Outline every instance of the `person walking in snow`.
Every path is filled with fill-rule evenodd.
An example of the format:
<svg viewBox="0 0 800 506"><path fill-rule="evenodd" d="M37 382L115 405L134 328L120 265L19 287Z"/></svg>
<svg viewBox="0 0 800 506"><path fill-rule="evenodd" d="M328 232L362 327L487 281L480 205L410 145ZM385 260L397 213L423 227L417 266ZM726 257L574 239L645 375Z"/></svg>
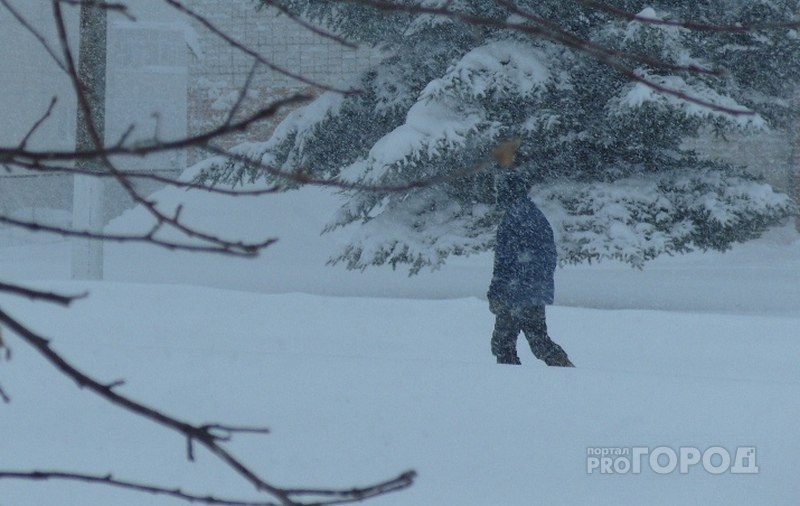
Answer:
<svg viewBox="0 0 800 506"><path fill-rule="evenodd" d="M498 364L521 364L515 348L519 332L523 332L535 357L543 361L549 366L573 366L563 348L548 336L545 313L545 306L554 302L554 275L557 259L556 247L552 228L544 215L528 196L529 184L520 174L513 172L498 178L496 192L497 202L504 214L498 228L496 237L493 275L488 293L490 311L497 317L491 340L491 350Z"/></svg>

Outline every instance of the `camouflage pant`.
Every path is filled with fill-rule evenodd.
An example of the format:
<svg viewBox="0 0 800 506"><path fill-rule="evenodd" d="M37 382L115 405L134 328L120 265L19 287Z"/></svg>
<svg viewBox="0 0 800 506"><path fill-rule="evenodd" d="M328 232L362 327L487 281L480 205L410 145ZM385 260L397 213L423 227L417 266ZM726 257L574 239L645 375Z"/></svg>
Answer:
<svg viewBox="0 0 800 506"><path fill-rule="evenodd" d="M545 306L527 306L513 309L493 304L492 308L496 316L496 321L491 341L491 350L493 355L497 357L498 363L519 364L520 361L516 351L516 344L519 333L523 332L535 357L540 360L544 360L554 354L565 351L548 336L545 314Z"/></svg>

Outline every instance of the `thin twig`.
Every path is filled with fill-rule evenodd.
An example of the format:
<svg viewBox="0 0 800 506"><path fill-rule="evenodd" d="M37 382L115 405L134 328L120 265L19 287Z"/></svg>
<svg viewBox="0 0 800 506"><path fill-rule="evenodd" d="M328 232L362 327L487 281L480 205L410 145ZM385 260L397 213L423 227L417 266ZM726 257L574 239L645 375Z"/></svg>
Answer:
<svg viewBox="0 0 800 506"><path fill-rule="evenodd" d="M55 50L50 45L42 34L37 30L17 11L9 4L7 0L0 0L0 2L12 15L17 21L21 25L32 35L36 38L39 43L51 57L58 67L67 74L68 71L63 61L58 56Z"/></svg>
<svg viewBox="0 0 800 506"><path fill-rule="evenodd" d="M0 292L4 292L25 297L32 300L38 300L58 304L64 306L68 306L74 301L88 296L88 292L76 295L64 295L51 292L42 291L16 285L0 282ZM2 344L2 339L0 339L0 344Z"/></svg>
<svg viewBox="0 0 800 506"><path fill-rule="evenodd" d="M54 108L57 102L57 96L52 97L48 107L44 114L36 121L23 138L19 144L18 149L24 150L30 138L39 128L51 115Z"/></svg>
<svg viewBox="0 0 800 506"><path fill-rule="evenodd" d="M253 80L259 65L259 61L254 60L250 70L246 78L245 82L240 89L236 101L228 112L227 118L223 125L228 125L232 124L236 115L239 111L245 100L250 89L251 84Z"/></svg>
<svg viewBox="0 0 800 506"><path fill-rule="evenodd" d="M403 473L395 478L379 484L371 486L346 490L302 489L289 489L285 492L292 496L307 496L326 497L332 499L318 501L312 504L316 506L350 503L355 500L362 501L381 495L402 490L412 485L417 475L415 471L411 470Z"/></svg>
<svg viewBox="0 0 800 506"><path fill-rule="evenodd" d="M164 221L157 222L148 233L137 235L115 234L74 229L18 219L0 215L0 223L3 223L35 232L44 232L51 233L65 237L121 243L144 243L162 247L173 250L193 252L212 253L249 258L257 256L259 252L277 242L276 237L254 242L236 241L229 241L213 235L192 230L190 237L205 241L207 244L193 244L167 240L156 237L156 233L164 227ZM165 219L172 223L178 222L174 217Z"/></svg>
<svg viewBox="0 0 800 506"><path fill-rule="evenodd" d="M357 45L345 39L325 30L302 19L285 6L278 3L273 0L262 0L262 3L276 9L286 16L291 20L305 29L315 34L332 41L346 48L354 50L358 49Z"/></svg>
<svg viewBox="0 0 800 506"><path fill-rule="evenodd" d="M204 496L186 492L178 488L169 488L114 478L112 474L104 475L96 475L73 472L51 471L8 471L2 470L0 474L0 479L10 479L39 481L52 480L64 480L106 485L118 488L157 495L168 496L189 502L221 506L275 506L275 502L253 501L246 501L220 498L208 495Z"/></svg>
<svg viewBox="0 0 800 506"><path fill-rule="evenodd" d="M301 74L294 73L269 61L263 56L256 51L239 42L222 30L218 28L205 17L192 10L177 0L165 0L163 1L180 12L194 19L215 35L239 51L250 56L257 61L272 70L292 79L325 91L332 91L346 95L357 94L358 90L336 88L307 78Z"/></svg>
<svg viewBox="0 0 800 506"><path fill-rule="evenodd" d="M103 384L86 375L73 366L51 348L48 340L32 331L0 309L0 321L43 356L57 369L81 387L89 390L115 405L158 424L177 431L189 439L200 443L220 458L259 489L266 491L281 499L286 505L292 502L283 500L288 498L279 488L269 485L225 450L217 444L218 438L209 429L189 423L167 415L159 411L132 400L116 392L112 386Z"/></svg>
<svg viewBox="0 0 800 506"><path fill-rule="evenodd" d="M54 150L42 151L24 151L14 148L0 148L0 163L12 163L17 160L32 163L59 162L83 160L101 157L110 157L119 155L140 156L179 150L206 145L218 138L232 133L245 131L252 125L267 118L271 118L281 109L310 101L315 97L304 93L298 93L291 96L274 101L243 119L227 125L221 125L196 135L187 137L173 141L159 141L141 142L131 145L118 144L98 149L77 152L73 150L63 151Z"/></svg>
<svg viewBox="0 0 800 506"><path fill-rule="evenodd" d="M146 170L137 171L124 170L124 175L131 180L146 180L156 182L168 186L189 190L196 190L233 197L246 197L259 196L278 193L284 189L281 185L275 185L265 188L253 190L235 189L229 189L206 185L158 175ZM113 174L63 166L44 165L15 162L15 166L45 175L78 175L94 177L105 179L115 177ZM42 177L42 176L34 174L7 176L8 177Z"/></svg>

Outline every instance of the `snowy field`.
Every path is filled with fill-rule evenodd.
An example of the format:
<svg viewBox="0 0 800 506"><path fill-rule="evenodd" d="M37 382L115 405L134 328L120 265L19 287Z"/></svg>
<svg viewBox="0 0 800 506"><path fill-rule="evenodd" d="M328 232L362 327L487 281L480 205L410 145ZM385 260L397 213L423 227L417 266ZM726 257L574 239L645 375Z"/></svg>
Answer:
<svg viewBox="0 0 800 506"><path fill-rule="evenodd" d="M281 240L257 260L245 261L167 252L144 246L106 246L106 282L69 282L69 244L56 238L21 241L19 234L0 229L0 279L71 293L90 290L90 296L65 309L0 295L0 307L54 341L52 346L84 371L104 381L126 379L119 392L190 421L268 426L271 435L236 437L229 448L274 484L288 486L364 486L414 468L420 475L412 488L367 504L428 506L621 504L630 505L725 504L797 505L799 499L797 426L800 419L800 238L790 227L774 230L762 239L730 251L659 259L639 271L620 265L566 267L557 271L557 304L547 309L551 334L570 354L576 369L549 368L535 361L520 338L521 367L496 366L488 349L493 320L484 299L491 272L491 255L454 260L442 270L413 277L386 268L353 273L323 264L348 233L317 234L336 205L336 198L313 189L264 199L226 200L167 190L157 195L161 206L185 202L187 219L232 236L277 236ZM55 469L101 474L222 496L259 498L239 477L202 451L195 463L186 462L185 441L173 433L123 413L66 380L4 328L14 359L0 363L0 383L13 402L0 405L0 469ZM662 475L653 471L645 455L639 473L588 473L591 448L724 448L734 458L739 447L755 447L758 473L710 473L700 463ZM0 506L72 506L181 504L171 500L80 484L0 481ZM110 230L143 230L150 225L137 209L112 222Z"/></svg>

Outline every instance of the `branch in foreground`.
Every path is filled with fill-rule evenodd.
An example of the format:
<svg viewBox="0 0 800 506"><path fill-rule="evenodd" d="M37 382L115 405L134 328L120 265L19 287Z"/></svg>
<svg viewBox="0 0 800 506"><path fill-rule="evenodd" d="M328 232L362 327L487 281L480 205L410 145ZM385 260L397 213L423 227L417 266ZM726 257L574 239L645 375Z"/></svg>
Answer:
<svg viewBox="0 0 800 506"><path fill-rule="evenodd" d="M110 474L101 476L88 474L56 471L31 471L27 472L17 471L0 471L0 480L5 479L30 480L34 481L59 480L76 481L85 483L107 485L128 490L172 497L190 502L222 506L275 506L274 502L252 501L245 501L219 498L212 496L203 496L186 492L178 488L173 489L135 482L117 479Z"/></svg>
<svg viewBox="0 0 800 506"><path fill-rule="evenodd" d="M233 197L259 196L280 193L284 188L278 185L255 190L242 190L219 188L159 175L142 170L130 171L126 170L122 172L128 180L146 180L181 189L202 191L210 193ZM21 163L14 162L14 166L33 172L49 175L77 175L94 177L106 179L116 177L113 173L76 169L71 167ZM38 177L33 174L28 177Z"/></svg>
<svg viewBox="0 0 800 506"><path fill-rule="evenodd" d="M412 471L405 472L398 477L368 487L339 490L331 489L311 490L297 490L285 489L269 484L254 471L225 449L221 443L228 441L232 432L253 432L253 428L237 428L232 426L215 424L197 425L173 417L142 404L116 392L115 389L120 383L103 384L77 369L51 348L48 340L32 331L0 309L0 322L15 333L25 342L36 350L58 370L76 383L79 387L87 389L114 405L179 433L186 438L190 449L194 443L200 444L257 489L268 493L277 499L282 506L326 505L352 503L404 489L412 485L416 474ZM332 498L328 501L303 502L296 496L309 496Z"/></svg>
<svg viewBox="0 0 800 506"><path fill-rule="evenodd" d="M61 61L55 51L50 45L45 37L15 9L13 7L7 0L0 0L0 5L4 6L7 9L20 25L24 27L26 31L36 38L39 43L50 56L58 67L64 72L68 72L64 62Z"/></svg>
<svg viewBox="0 0 800 506"><path fill-rule="evenodd" d="M219 126L199 134L172 141L160 141L142 142L131 145L123 145L121 141L114 145L94 150L78 151L73 150L61 151L32 151L0 147L0 163L5 164L25 163L30 164L43 164L60 161L65 162L98 158L103 158L120 155L127 156L141 156L198 147L203 148L216 139L229 134L247 130L251 125L265 119L273 117L278 110L287 106L298 105L309 101L314 98L308 94L298 93L287 98L276 100L243 119Z"/></svg>
<svg viewBox="0 0 800 506"><path fill-rule="evenodd" d="M326 497L330 499L312 503L315 505L329 505L347 503L366 500L370 498L401 490L410 486L416 477L416 472L412 470L400 474L397 478L372 486L339 491L315 489L289 489L285 491L292 496L309 496Z"/></svg>
<svg viewBox="0 0 800 506"><path fill-rule="evenodd" d="M77 230L7 217L0 215L0 222L35 232L46 232L56 234L65 237L124 243L143 243L156 245L171 250L212 253L251 258L257 256L259 252L275 243L278 239L272 238L257 242L248 243L241 241L230 241L214 236L194 231L185 227L181 231L187 235L203 241L207 244L192 244L166 240L155 237L156 233L163 228L165 221L158 221L148 233L139 235L112 234L98 233L82 230ZM180 208L175 212L175 217L170 219L170 223L177 222L180 212ZM188 229L191 233L185 233Z"/></svg>
<svg viewBox="0 0 800 506"><path fill-rule="evenodd" d="M25 297L32 300L41 300L65 306L69 305L75 300L86 297L89 293L84 293L76 295L63 295L51 292L47 292L16 285L4 283L0 281L0 292L4 292ZM2 349L3 340L0 336L0 349Z"/></svg>
<svg viewBox="0 0 800 506"><path fill-rule="evenodd" d="M162 0L176 10L194 19L215 35L237 50L249 56L259 63L274 71L299 82L306 84L325 91L332 91L346 95L358 93L358 91L350 89L340 89L317 82L307 78L300 74L292 72L271 62L259 53L236 40L224 31L216 27L210 20L191 9L177 0Z"/></svg>
<svg viewBox="0 0 800 506"><path fill-rule="evenodd" d="M114 478L111 474L101 475L56 471L10 471L0 470L0 479L11 479L36 481L55 480L63 480L105 485L128 490L171 497L193 503L198 503L219 506L276 506L274 502L254 501L249 501L221 498L209 495L201 495L186 492L179 488L168 488ZM295 496L304 496L313 495L329 498L313 504L318 505L334 505L340 500L348 502L355 500L361 501L393 491L397 487L405 488L406 484L414 479L414 472L410 471L400 475L394 479L379 485L357 489L341 491L303 489L293 490L287 490L288 494Z"/></svg>

